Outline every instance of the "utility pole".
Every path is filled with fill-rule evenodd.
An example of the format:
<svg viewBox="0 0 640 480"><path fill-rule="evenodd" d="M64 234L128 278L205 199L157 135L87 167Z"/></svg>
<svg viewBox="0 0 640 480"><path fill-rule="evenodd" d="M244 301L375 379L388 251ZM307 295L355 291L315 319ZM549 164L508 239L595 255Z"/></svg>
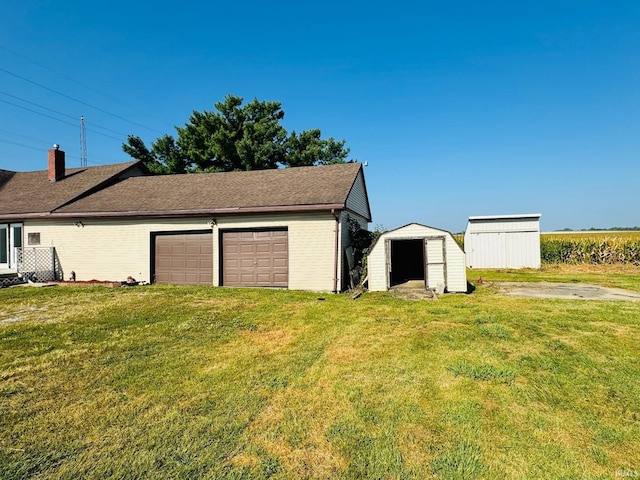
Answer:
<svg viewBox="0 0 640 480"><path fill-rule="evenodd" d="M80 157L81 167L87 167L87 157L86 136L86 131L85 127L84 116L81 116L80 121Z"/></svg>

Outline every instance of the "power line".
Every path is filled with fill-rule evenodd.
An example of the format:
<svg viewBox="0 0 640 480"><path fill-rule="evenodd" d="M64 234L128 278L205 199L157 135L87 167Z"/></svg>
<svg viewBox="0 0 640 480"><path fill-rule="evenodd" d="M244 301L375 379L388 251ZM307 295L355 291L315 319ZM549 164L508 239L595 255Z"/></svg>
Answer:
<svg viewBox="0 0 640 480"><path fill-rule="evenodd" d="M101 91L74 78L53 69L26 56L2 45L0 45L0 49L4 50L16 56L26 60L37 66L53 73L67 80L99 94L108 99L125 106L138 113L143 113L136 110L126 103Z"/></svg>
<svg viewBox="0 0 640 480"><path fill-rule="evenodd" d="M19 74L0 68L0 71L60 96L98 111L123 121L156 133L163 134L158 130L154 129L126 118L44 85ZM81 138L80 161L83 166L87 167L86 144L86 131L120 142L128 135L93 123L91 128L87 128L84 124L84 117L81 117ZM14 51L0 44L0 49L22 58L40 67L64 78L68 81L72 82L129 108L133 111L137 111L127 104L71 77ZM0 91L1 94L18 101L69 119L75 120L77 117L65 113L5 92ZM15 103L0 99L4 103L44 117L52 119L71 126L77 125L77 123L72 123L48 114ZM6 134L16 136L38 144L46 145L47 142L3 130L0 131ZM0 139L3 142L35 150L42 150L40 148L5 139ZM120 136L120 139L93 129L96 128ZM101 165L105 163L88 162L97 165ZM113 161L102 158L106 163ZM78 158L72 155L66 155L71 158Z"/></svg>
<svg viewBox="0 0 640 480"><path fill-rule="evenodd" d="M8 140L7 140L0 138L0 142L6 143L19 146L25 148L27 148L35 150L42 151L42 149L40 148L27 145L21 143Z"/></svg>
<svg viewBox="0 0 640 480"><path fill-rule="evenodd" d="M1 138L0 137L0 142L15 145L20 147L38 151L42 153L43 148L30 145ZM105 163L101 163L92 161L88 162L89 164L96 165L107 165L112 163L112 161L101 157L96 157L92 156L92 158L96 158L101 159L105 161ZM26 139L35 141L44 145L48 142L46 142L28 137L21 136L8 131L0 130L8 134L26 138ZM74 155L67 153L66 158L74 159L79 161L80 158Z"/></svg>
<svg viewBox="0 0 640 480"><path fill-rule="evenodd" d="M76 127L77 125L73 123L67 121L29 108L1 99L0 98L0 102L34 113L60 122L71 126ZM122 138L120 138L90 129L87 129L93 133L109 138L119 141L122 141Z"/></svg>
<svg viewBox="0 0 640 480"><path fill-rule="evenodd" d="M14 99L40 108L57 114L71 119L75 119L75 117L44 106L16 96L0 90L0 94L1 94Z"/></svg>
<svg viewBox="0 0 640 480"><path fill-rule="evenodd" d="M75 79L53 69L30 58L6 47L0 44L0 48L14 55L24 59L36 65L41 68L45 69L70 81L102 95L112 100L118 100L113 98L112 98L88 85L82 83Z"/></svg>
<svg viewBox="0 0 640 480"><path fill-rule="evenodd" d="M27 136L8 131L6 130L0 129L0 133L2 133L16 137L22 138L31 141L39 143L46 144L46 142L42 141L42 140Z"/></svg>
<svg viewBox="0 0 640 480"><path fill-rule="evenodd" d="M159 131L125 118L121 116L110 112L68 95L46 86L22 76L14 73L0 67L0 71L29 83L73 101L89 107L93 109L137 126L161 134L163 133Z"/></svg>
<svg viewBox="0 0 640 480"><path fill-rule="evenodd" d="M75 125L69 122L59 118L49 115L48 114L31 109L24 106L13 103L6 100L0 99L0 102L31 112L51 119L64 123L68 125L75 126Z"/></svg>
<svg viewBox="0 0 640 480"><path fill-rule="evenodd" d="M0 94L4 95L17 100L37 107L57 114L71 119L75 120L77 117L47 107L42 105L22 98L8 93L0 90ZM125 137L127 136L127 134L94 124L93 126L100 129Z"/></svg>
<svg viewBox="0 0 640 480"><path fill-rule="evenodd" d="M42 140L8 131L9 130L0 129L2 133L27 140L41 145L44 147L38 147L0 138L0 141L27 148L39 151L42 151L45 146L50 144L46 141ZM71 126L76 126L75 124L35 111L26 109L32 112L61 122ZM102 165L111 163L113 161L102 157L96 157L94 154L93 158L104 160L105 163L87 162L96 165ZM100 132L96 132L90 129L86 129L93 133L117 140L119 142L122 140L120 139L106 135ZM6 103L21 108L26 108L0 99L0 102ZM81 158L71 155L67 155L68 158L80 159Z"/></svg>

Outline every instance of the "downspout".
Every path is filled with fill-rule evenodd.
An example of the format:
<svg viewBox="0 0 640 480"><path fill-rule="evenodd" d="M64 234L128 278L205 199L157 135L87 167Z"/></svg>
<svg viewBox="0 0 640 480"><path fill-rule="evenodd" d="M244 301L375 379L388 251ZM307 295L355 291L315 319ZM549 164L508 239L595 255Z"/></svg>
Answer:
<svg viewBox="0 0 640 480"><path fill-rule="evenodd" d="M335 231L335 244L334 267L333 289L333 293L338 293L338 272L339 254L338 249L339 251L339 215L337 215L335 209L331 209L331 213L336 220Z"/></svg>

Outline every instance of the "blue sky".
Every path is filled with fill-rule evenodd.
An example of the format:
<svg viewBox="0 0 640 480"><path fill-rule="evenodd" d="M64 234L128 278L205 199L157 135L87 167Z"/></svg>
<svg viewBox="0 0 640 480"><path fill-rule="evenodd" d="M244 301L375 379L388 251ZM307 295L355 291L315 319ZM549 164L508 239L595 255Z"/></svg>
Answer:
<svg viewBox="0 0 640 480"><path fill-rule="evenodd" d="M120 148L128 133L150 141L184 124L193 110L209 110L227 94L282 102L287 130L321 129L325 138L346 139L352 158L369 163L365 170L374 223L391 229L413 221L456 232L464 230L468 216L541 212L543 230L640 225L640 3L636 1L469 1L321 2L156 2L24 0L4 3L0 47L0 168L19 171L46 169L46 150L55 142L67 153L67 166L80 166L79 118L85 116L89 166L130 161Z"/></svg>

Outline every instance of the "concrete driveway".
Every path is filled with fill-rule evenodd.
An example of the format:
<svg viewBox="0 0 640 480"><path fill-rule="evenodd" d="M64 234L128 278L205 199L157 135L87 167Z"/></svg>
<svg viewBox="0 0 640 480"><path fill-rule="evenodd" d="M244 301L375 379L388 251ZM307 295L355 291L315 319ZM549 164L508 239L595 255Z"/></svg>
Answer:
<svg viewBox="0 0 640 480"><path fill-rule="evenodd" d="M552 282L494 282L493 285L499 289L504 295L511 296L542 298L576 299L591 300L612 300L640 302L640 292L636 292L622 289L601 287L596 285L584 284L550 283Z"/></svg>

